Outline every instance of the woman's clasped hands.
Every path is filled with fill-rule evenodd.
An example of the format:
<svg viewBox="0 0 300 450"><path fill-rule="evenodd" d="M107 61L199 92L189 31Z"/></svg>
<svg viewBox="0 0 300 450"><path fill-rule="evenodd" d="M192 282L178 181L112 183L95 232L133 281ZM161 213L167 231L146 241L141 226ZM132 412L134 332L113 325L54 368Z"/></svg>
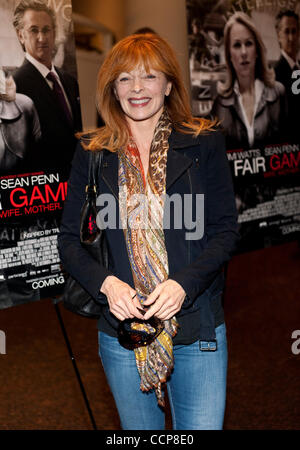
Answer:
<svg viewBox="0 0 300 450"><path fill-rule="evenodd" d="M144 306L146 311L144 314L140 312L142 308L136 295L136 291L126 283L114 276L108 276L103 283L100 291L107 296L110 312L116 316L119 320L132 319L135 317L141 320L147 320L154 316L163 321L170 319L180 310L186 295L184 289L175 280L169 279L157 285L153 291L144 302Z"/></svg>

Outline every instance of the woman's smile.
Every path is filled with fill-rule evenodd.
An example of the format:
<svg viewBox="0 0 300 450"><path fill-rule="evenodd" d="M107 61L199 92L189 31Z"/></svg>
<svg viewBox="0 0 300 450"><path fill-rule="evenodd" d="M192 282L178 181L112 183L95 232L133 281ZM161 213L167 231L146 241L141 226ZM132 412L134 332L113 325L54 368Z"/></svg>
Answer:
<svg viewBox="0 0 300 450"><path fill-rule="evenodd" d="M128 100L131 105L131 106L136 107L143 107L148 105L151 100L152 99L148 97L144 97L142 98L129 98Z"/></svg>

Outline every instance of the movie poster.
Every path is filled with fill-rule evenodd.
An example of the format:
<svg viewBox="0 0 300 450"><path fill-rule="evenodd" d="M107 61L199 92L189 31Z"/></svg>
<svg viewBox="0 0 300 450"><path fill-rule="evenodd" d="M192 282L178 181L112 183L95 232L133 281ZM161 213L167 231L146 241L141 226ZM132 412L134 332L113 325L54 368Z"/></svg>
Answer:
<svg viewBox="0 0 300 450"><path fill-rule="evenodd" d="M74 134L82 128L76 65L72 17L72 6L70 0L34 0L25 2L21 0L0 0L1 23L0 40L0 227L0 309L59 294L64 284L57 247L57 241L60 219L67 190L67 183L71 162L77 141Z"/></svg>
<svg viewBox="0 0 300 450"><path fill-rule="evenodd" d="M300 35L299 26L300 0L222 0L214 2L210 0L186 0L187 7L189 42L189 58L193 115L211 118L218 118L226 138L227 154L232 173L238 211L241 237L239 252L247 251L298 239L300 234L300 128L299 124L300 96Z"/></svg>

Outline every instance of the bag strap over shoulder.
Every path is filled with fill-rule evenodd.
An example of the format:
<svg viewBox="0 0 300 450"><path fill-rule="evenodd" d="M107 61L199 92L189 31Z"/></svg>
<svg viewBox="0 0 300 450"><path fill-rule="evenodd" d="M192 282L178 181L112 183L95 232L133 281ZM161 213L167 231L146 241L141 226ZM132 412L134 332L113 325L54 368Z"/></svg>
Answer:
<svg viewBox="0 0 300 450"><path fill-rule="evenodd" d="M97 194L99 190L98 181L99 179L101 166L103 158L103 151L97 152L93 151L89 151L89 164L88 179L88 183L86 187L86 191L88 195L88 193L93 193Z"/></svg>

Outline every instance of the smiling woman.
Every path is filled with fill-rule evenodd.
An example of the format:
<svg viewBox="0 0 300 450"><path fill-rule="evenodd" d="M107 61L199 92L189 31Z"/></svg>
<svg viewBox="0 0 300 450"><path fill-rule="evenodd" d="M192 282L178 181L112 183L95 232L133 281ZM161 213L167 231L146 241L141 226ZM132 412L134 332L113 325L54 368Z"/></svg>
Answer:
<svg viewBox="0 0 300 450"><path fill-rule="evenodd" d="M157 122L157 118L161 115L164 105L165 97L169 95L172 86L163 73L152 69L148 74L144 67L140 67L129 73L121 73L116 80L115 85L115 93L125 114L129 120L133 121L140 120L149 120L155 123Z"/></svg>
<svg viewBox="0 0 300 450"><path fill-rule="evenodd" d="M79 145L73 162L59 238L60 256L67 271L98 301L105 298L98 324L100 357L117 405L123 429L164 429L164 405L163 384L167 383L175 429L222 429L225 401L227 356L226 336L221 297L223 282L222 268L234 249L238 237L235 206L230 174L222 136L214 128L215 122L192 117L189 102L175 54L166 41L155 34L139 34L130 36L117 43L107 56L99 72L97 87L97 104L105 125L84 138L84 142ZM98 181L101 197L109 195L118 199L114 216L122 226L104 228L110 255L109 270L98 264L80 245L79 230L80 210L84 201L88 172L89 151L103 151L103 162ZM204 233L188 236L199 194L205 199ZM190 200L189 217L178 226L178 209L182 218L186 219L183 209L172 207L166 224L167 197L173 195L183 204L188 195Z"/></svg>

